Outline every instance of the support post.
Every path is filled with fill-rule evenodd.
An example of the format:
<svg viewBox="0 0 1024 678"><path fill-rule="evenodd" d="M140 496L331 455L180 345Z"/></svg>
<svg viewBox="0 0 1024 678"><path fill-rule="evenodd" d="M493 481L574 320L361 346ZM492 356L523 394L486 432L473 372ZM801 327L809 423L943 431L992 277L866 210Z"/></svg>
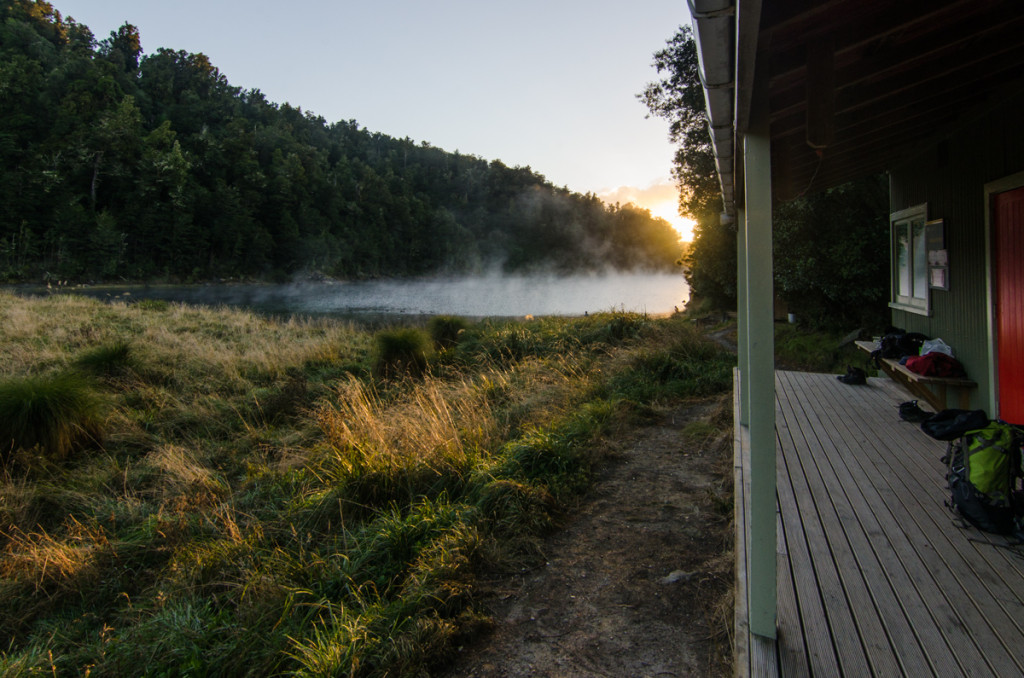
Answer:
<svg viewBox="0 0 1024 678"><path fill-rule="evenodd" d="M751 128L744 136L745 192L744 210L745 218L747 337L747 358L749 377L749 420L751 467L751 489L749 597L749 616L751 633L770 638L776 638L777 578L776 457L774 343L774 308L770 139L766 111L767 99L764 92L755 92L752 104Z"/></svg>
<svg viewBox="0 0 1024 678"><path fill-rule="evenodd" d="M747 298L747 247L746 234L747 230L745 209L737 207L736 223L737 227L737 329L739 385L739 406L740 424L748 427L750 422L749 379L749 343L747 333L749 324Z"/></svg>

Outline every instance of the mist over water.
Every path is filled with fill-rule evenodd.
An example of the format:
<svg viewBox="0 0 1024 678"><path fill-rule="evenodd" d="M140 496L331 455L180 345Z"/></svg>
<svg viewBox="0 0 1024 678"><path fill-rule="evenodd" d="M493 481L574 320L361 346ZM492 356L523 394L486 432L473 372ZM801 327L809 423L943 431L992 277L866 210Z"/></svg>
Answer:
<svg viewBox="0 0 1024 678"><path fill-rule="evenodd" d="M383 281L335 284L312 290L301 285L289 291L295 295L293 306L300 312L326 313L337 312L362 312L433 315L446 314L473 316L580 315L586 312L621 310L654 313L666 313L684 305L690 294L682 275L650 274L620 274L616 275L559 277L549 276L506 276L408 281Z"/></svg>
<svg viewBox="0 0 1024 678"><path fill-rule="evenodd" d="M689 290L681 274L639 273L565 276L517 276L497 275L468 278L299 283L282 285L238 284L195 286L109 287L70 291L100 298L124 300L159 299L196 304L238 306L261 312L318 315L357 315L361 314L432 315L449 314L475 317L502 316L578 315L611 310L665 314L684 306L689 297Z"/></svg>

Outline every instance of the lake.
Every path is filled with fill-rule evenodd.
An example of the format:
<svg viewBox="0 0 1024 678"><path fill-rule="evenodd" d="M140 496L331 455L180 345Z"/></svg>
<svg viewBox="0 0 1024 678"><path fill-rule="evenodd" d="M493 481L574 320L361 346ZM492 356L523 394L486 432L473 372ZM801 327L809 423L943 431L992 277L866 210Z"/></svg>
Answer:
<svg viewBox="0 0 1024 678"><path fill-rule="evenodd" d="M442 278L348 282L331 281L284 284L243 284L73 287L64 291L109 300L154 299L205 305L225 305L250 309L262 313L310 315L359 316L403 315L422 316L449 314L473 317L498 316L502 317L554 315L570 316L610 310L642 312L661 316L683 307L689 298L689 291L682 274L642 273L566 276L524 276L494 275L466 278ZM46 288L22 288L18 292L32 294L46 294Z"/></svg>

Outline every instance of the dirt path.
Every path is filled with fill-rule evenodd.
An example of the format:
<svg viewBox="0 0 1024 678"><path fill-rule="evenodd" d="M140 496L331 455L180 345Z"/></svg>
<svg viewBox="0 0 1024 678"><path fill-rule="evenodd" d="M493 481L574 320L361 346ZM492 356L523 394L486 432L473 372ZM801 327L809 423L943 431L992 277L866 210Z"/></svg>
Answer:
<svg viewBox="0 0 1024 678"><path fill-rule="evenodd" d="M637 430L615 443L595 487L562 528L544 543L549 562L534 572L493 582L486 602L496 623L493 633L465 647L445 678L588 677L728 676L732 674L729 632L732 622L731 437L719 434L709 438L702 424L714 417L722 427L723 402L681 408L666 414L663 421Z"/></svg>

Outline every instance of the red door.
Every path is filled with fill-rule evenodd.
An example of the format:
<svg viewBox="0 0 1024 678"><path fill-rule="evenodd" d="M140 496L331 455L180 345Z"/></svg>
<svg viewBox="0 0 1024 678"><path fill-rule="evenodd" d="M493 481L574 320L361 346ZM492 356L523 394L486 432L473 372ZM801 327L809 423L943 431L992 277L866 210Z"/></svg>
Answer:
<svg viewBox="0 0 1024 678"><path fill-rule="evenodd" d="M1013 190L997 194L994 198L994 276L995 284L998 397L998 417L1013 424L1024 424L1024 187Z"/></svg>

